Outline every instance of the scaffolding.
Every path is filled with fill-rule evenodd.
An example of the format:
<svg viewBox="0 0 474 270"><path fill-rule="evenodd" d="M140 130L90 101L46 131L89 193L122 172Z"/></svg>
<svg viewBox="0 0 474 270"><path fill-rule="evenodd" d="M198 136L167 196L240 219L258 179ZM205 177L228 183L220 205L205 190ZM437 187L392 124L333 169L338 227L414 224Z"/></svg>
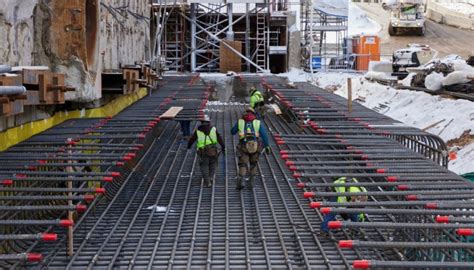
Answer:
<svg viewBox="0 0 474 270"><path fill-rule="evenodd" d="M307 0L301 6L300 28L302 32L303 60L302 65L306 70L333 69L337 69L346 68L346 62L344 58L345 46L344 44L348 34L348 23L347 2L344 6L344 1L329 1L319 0L315 1Z"/></svg>
<svg viewBox="0 0 474 270"><path fill-rule="evenodd" d="M218 72L222 72L221 63L221 55L224 51L233 56L238 56L240 67L238 71L267 73L270 65L270 46L279 47L287 41L280 41L280 31L270 31L271 23L271 13L287 9L287 1L248 0L220 1L202 1L194 0L184 1L154 0L153 5L155 10L154 15L157 19L157 33L155 41L160 50L155 50L155 57L164 57L165 71Z"/></svg>

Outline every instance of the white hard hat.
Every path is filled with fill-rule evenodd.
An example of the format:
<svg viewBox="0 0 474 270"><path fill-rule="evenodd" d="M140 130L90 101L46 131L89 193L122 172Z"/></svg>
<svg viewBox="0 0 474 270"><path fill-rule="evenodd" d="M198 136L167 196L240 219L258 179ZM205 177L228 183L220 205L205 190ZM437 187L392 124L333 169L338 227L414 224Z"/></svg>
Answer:
<svg viewBox="0 0 474 270"><path fill-rule="evenodd" d="M205 114L207 115L203 115L205 116L201 119L201 122L210 122L211 120L209 116L210 115Z"/></svg>

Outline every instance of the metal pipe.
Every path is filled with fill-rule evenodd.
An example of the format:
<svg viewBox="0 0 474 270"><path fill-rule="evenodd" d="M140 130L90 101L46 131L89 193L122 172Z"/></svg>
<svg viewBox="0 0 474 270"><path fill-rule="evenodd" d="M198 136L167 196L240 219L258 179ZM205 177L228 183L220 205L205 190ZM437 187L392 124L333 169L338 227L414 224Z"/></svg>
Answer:
<svg viewBox="0 0 474 270"><path fill-rule="evenodd" d="M26 88L23 86L0 86L0 95L21 95L26 93Z"/></svg>
<svg viewBox="0 0 474 270"><path fill-rule="evenodd" d="M7 65L0 65L0 74L7 73L11 72L12 70L11 66Z"/></svg>

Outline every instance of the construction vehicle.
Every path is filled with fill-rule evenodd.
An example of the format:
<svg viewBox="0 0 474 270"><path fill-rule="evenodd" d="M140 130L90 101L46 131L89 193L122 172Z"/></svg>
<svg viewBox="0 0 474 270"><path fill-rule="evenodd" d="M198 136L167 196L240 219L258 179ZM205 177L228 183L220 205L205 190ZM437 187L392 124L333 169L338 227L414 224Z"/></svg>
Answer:
<svg viewBox="0 0 474 270"><path fill-rule="evenodd" d="M390 36L395 36L403 33L410 32L420 36L423 36L425 33L425 21L424 16L425 4L423 0L387 0L382 2L382 6L385 10L389 10L391 14L388 30Z"/></svg>
<svg viewBox="0 0 474 270"><path fill-rule="evenodd" d="M393 76L396 76L401 79L405 78L408 74L407 68L411 68L423 66L434 58L438 53L427 45L417 44L408 44L407 48L399 49L393 53L392 58Z"/></svg>

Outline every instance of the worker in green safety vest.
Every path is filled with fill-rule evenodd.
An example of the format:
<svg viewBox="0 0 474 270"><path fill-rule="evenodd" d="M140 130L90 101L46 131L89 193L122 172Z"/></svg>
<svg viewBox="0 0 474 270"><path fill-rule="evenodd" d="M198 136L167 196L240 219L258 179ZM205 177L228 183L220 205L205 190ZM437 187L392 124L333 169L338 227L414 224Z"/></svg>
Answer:
<svg viewBox="0 0 474 270"><path fill-rule="evenodd" d="M198 154L201 171L202 176L206 186L211 188L214 177L218 161L219 152L217 146L218 142L220 144L222 153L225 153L225 145L221 137L216 128L210 124L210 120L209 116L205 115L201 121L201 125L197 128L189 140L187 148L190 149L195 142L197 141L196 145Z"/></svg>
<svg viewBox="0 0 474 270"><path fill-rule="evenodd" d="M245 113L231 129L231 133L234 135L238 134L239 138L239 142L237 149L239 171L239 175L237 179L237 184L236 189L241 190L244 186L243 181L246 176L248 169L249 171L248 189L252 189L257 171L257 167L260 154L264 148L266 153L270 153L268 138L264 126L260 121L256 119L255 111L250 107L246 109Z"/></svg>
<svg viewBox="0 0 474 270"><path fill-rule="evenodd" d="M250 107L254 109L257 117L258 119L262 119L264 118L265 110L265 101L262 93L254 87L253 86L250 90Z"/></svg>
<svg viewBox="0 0 474 270"><path fill-rule="evenodd" d="M367 196L351 196L341 195L343 196L332 197L329 201L341 203L356 202L362 202L367 201ZM366 188L361 186L337 186L337 185L332 188L331 192L341 193L345 193L349 192L352 193L363 192L367 192ZM321 224L321 231L324 233L328 233L329 229L328 226L328 222L336 220L336 213L329 213L324 216L323 222ZM365 220L363 212L358 214L354 213L352 214L341 214L341 217L346 220L350 219L351 221L356 222L361 222ZM334 182L334 184L344 184L348 182L358 183L358 181L355 177L348 180L346 177L338 177Z"/></svg>

